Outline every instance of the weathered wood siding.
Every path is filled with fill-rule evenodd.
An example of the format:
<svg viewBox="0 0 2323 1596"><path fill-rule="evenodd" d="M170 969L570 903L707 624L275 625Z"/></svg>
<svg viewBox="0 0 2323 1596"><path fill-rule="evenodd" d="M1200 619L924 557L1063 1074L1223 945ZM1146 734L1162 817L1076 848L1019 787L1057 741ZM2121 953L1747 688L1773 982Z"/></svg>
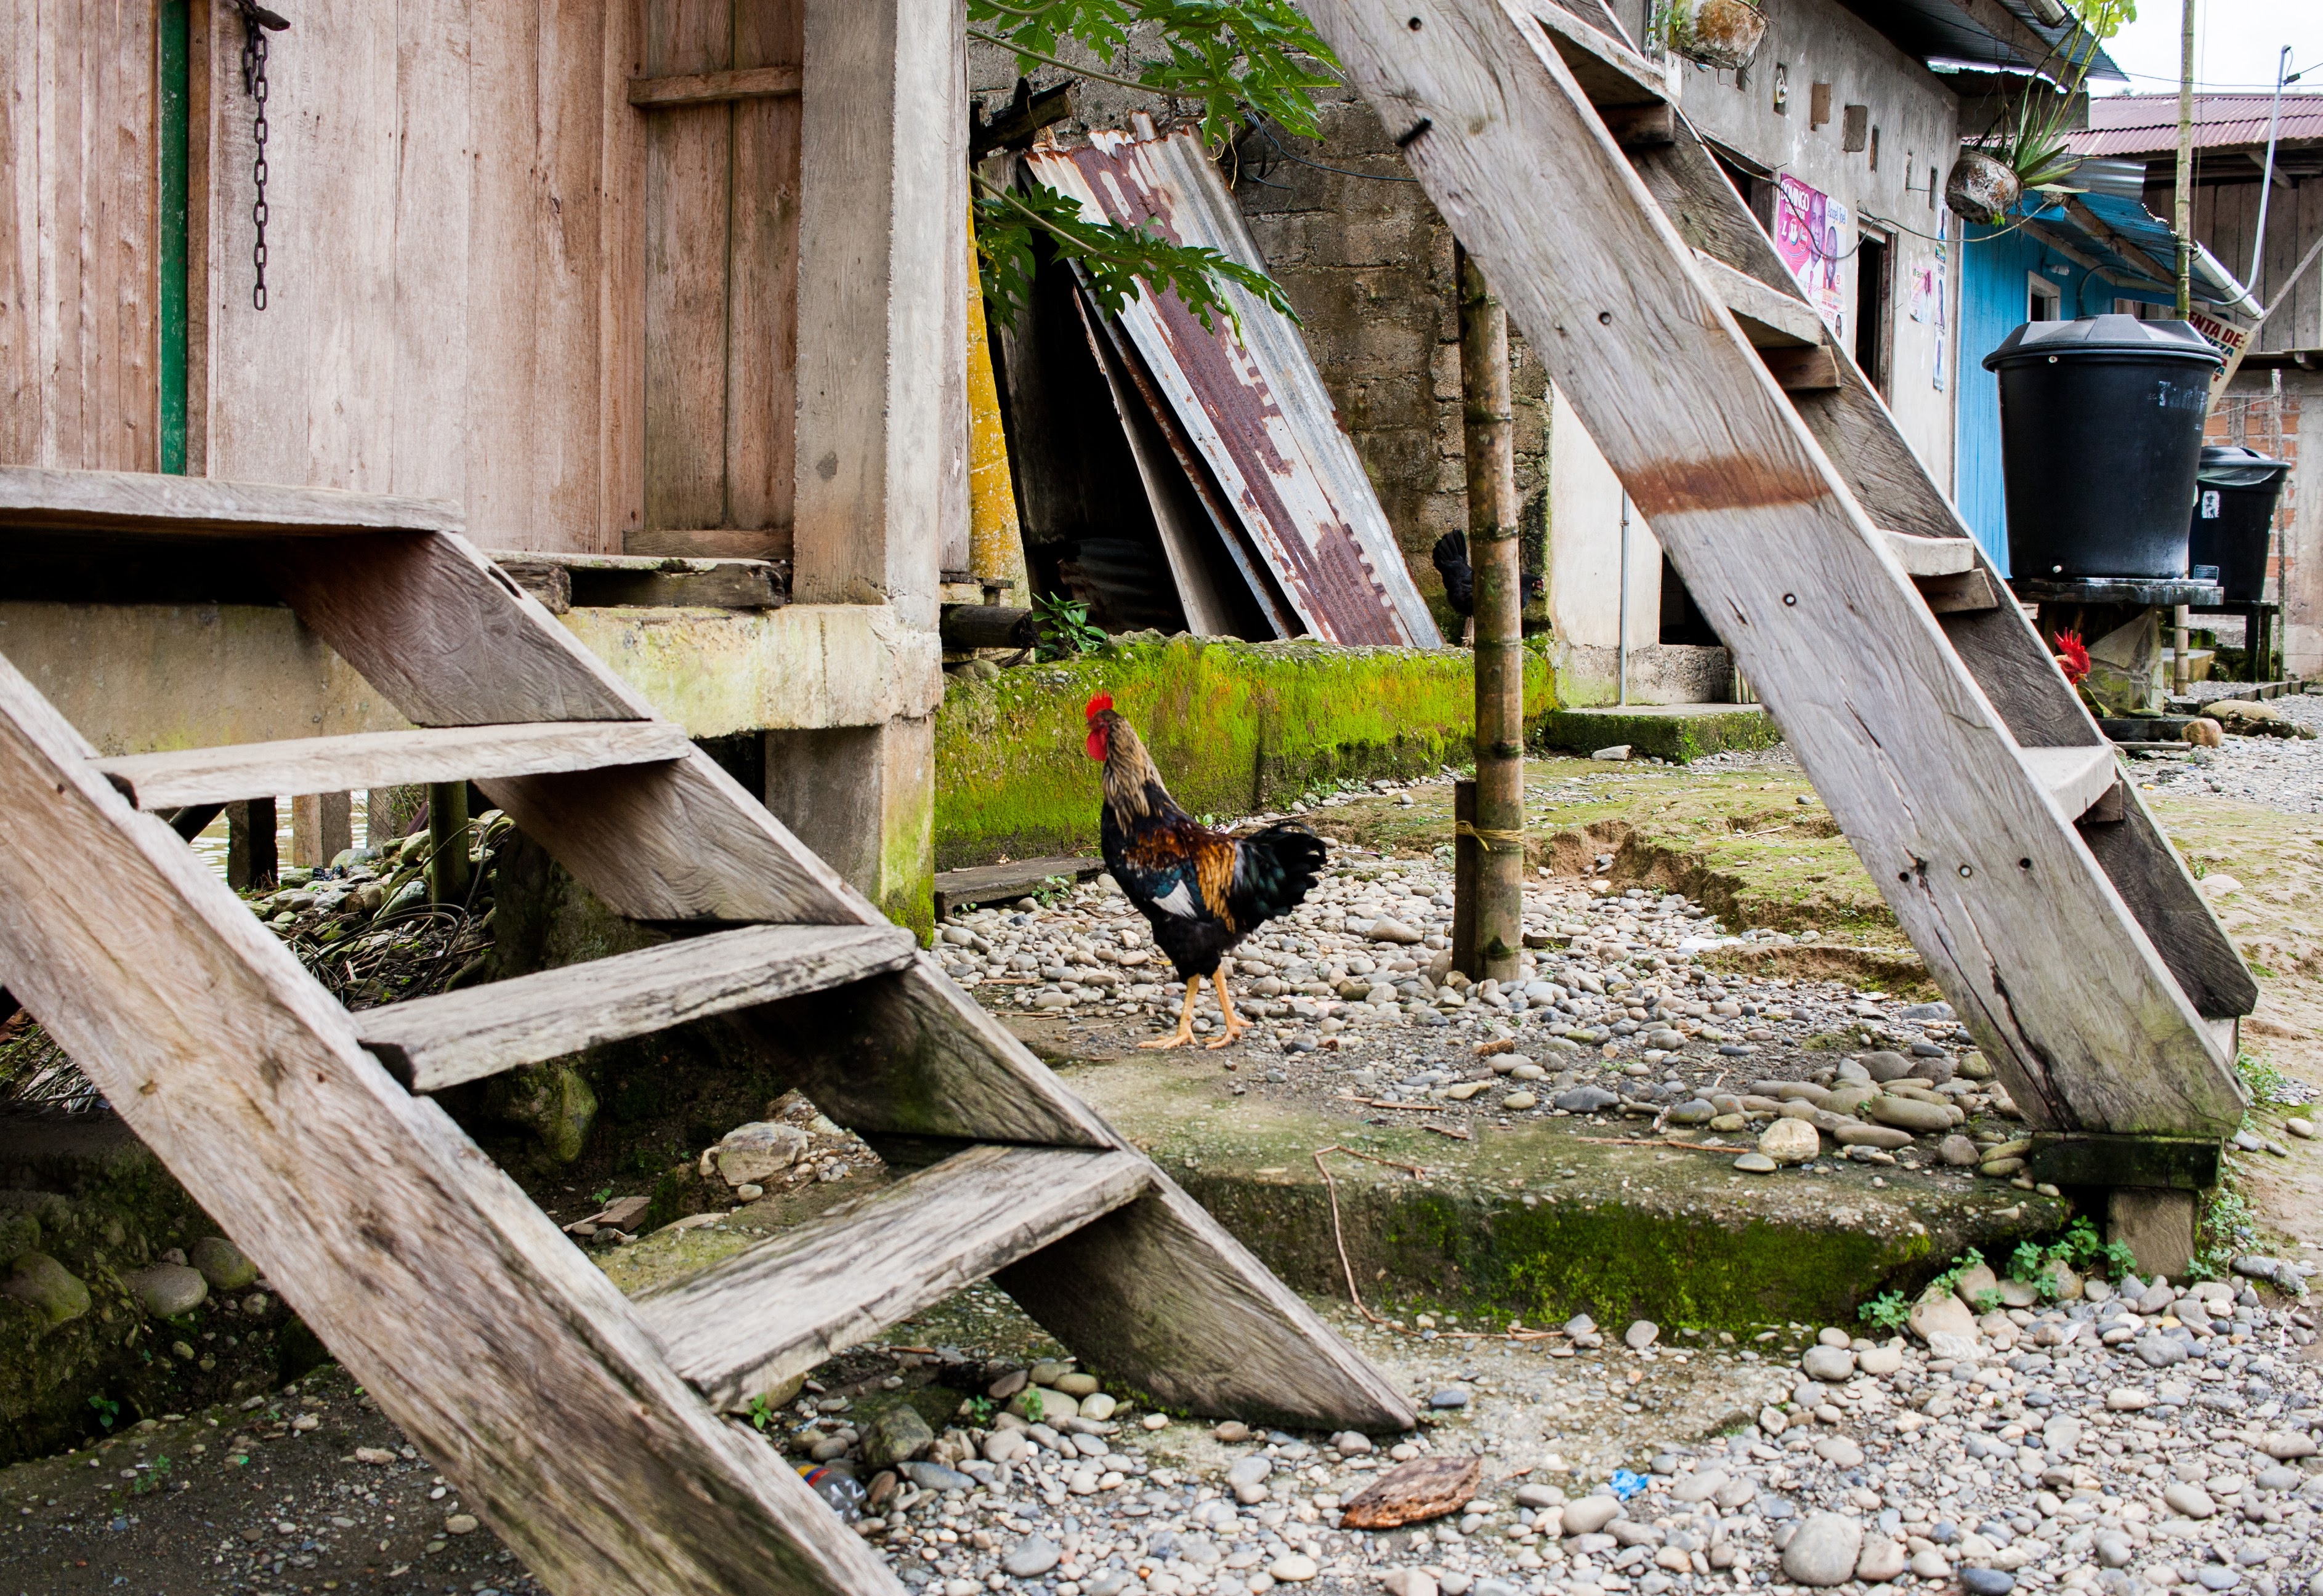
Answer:
<svg viewBox="0 0 2323 1596"><path fill-rule="evenodd" d="M0 169L5 169L7 203L0 217L0 463L72 468L153 470L158 463L155 57L152 0L14 0L0 21Z"/></svg>

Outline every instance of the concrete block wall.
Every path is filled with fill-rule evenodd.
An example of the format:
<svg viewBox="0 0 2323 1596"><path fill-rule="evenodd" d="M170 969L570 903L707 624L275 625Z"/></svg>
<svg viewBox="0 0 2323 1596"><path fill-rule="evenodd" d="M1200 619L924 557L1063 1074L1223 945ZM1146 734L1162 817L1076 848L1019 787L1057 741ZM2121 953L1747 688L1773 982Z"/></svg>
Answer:
<svg viewBox="0 0 2323 1596"><path fill-rule="evenodd" d="M2291 463L2292 470L2277 506L2276 537L2269 565L2268 596L2282 603L2283 669L2291 675L2323 674L2323 492L2300 492L2300 460L2323 461L2323 373L2293 368L2242 371L2209 418L2205 443L2243 445ZM2315 446L2302 452L2302 440Z"/></svg>

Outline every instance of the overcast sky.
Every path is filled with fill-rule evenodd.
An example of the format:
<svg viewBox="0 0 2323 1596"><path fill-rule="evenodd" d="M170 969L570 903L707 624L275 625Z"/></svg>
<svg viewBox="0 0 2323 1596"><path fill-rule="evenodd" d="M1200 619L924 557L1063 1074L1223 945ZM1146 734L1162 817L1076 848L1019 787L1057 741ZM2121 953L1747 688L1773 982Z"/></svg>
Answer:
<svg viewBox="0 0 2323 1596"><path fill-rule="evenodd" d="M2190 0L2196 7L2196 78L2198 90L2271 90L2281 50L2286 44L2293 49L2290 70L2307 74L2293 89L2323 92L2323 0ZM2180 78L2181 0L2140 0L2138 18L2107 43L2108 52L2131 78L2129 92L2152 93L2173 91ZM2116 86L2104 86L2098 92L2124 92Z"/></svg>

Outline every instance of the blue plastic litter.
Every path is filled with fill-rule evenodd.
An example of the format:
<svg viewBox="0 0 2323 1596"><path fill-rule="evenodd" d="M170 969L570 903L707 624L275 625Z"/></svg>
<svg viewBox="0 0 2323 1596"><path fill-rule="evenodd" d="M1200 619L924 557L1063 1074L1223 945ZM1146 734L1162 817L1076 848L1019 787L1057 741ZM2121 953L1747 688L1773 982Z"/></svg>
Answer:
<svg viewBox="0 0 2323 1596"><path fill-rule="evenodd" d="M1626 1501L1644 1491L1648 1486L1648 1480L1633 1472L1625 1469L1615 1471L1610 1481L1610 1488L1618 1500Z"/></svg>

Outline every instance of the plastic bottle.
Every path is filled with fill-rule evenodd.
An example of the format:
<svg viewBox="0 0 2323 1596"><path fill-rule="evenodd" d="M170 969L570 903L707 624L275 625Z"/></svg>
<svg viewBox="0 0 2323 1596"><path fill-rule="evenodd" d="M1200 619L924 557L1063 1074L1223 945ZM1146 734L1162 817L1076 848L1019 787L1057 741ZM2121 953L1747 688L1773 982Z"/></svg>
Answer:
<svg viewBox="0 0 2323 1596"><path fill-rule="evenodd" d="M846 1521L850 1523L861 1518L863 1504L868 1494L865 1487L852 1476L824 1465L800 1465L798 1472L810 1489Z"/></svg>

